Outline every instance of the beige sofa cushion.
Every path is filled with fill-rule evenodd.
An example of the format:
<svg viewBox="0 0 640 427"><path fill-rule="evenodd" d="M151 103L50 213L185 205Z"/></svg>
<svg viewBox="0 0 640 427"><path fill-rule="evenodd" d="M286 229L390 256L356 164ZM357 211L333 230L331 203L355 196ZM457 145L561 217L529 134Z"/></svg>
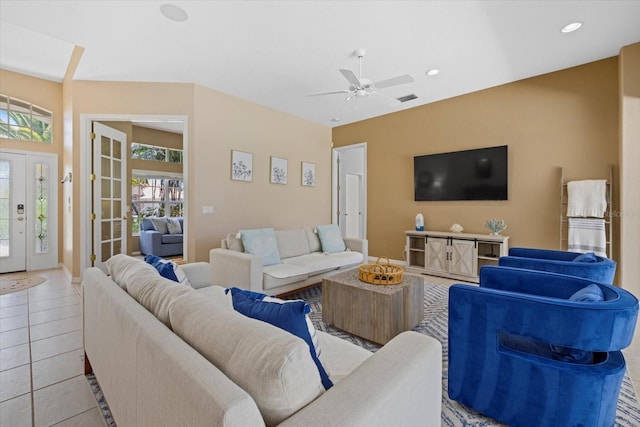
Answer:
<svg viewBox="0 0 640 427"><path fill-rule="evenodd" d="M169 308L174 299L182 294L195 291L190 287L161 277L155 268L141 260L120 254L113 257L107 261L107 268L111 274L114 281L122 287L139 303L152 313L163 323L170 328L169 317Z"/></svg>
<svg viewBox="0 0 640 427"><path fill-rule="evenodd" d="M226 239L227 249L233 250L239 252L245 252L243 243L242 242L241 238L238 237L237 233L231 233L226 236Z"/></svg>
<svg viewBox="0 0 640 427"><path fill-rule="evenodd" d="M158 274L157 270L153 267L145 262L128 256L123 254L117 254L106 261L106 266L109 274L114 282L127 292L127 284L133 282L135 277L141 272L144 274L152 275L154 271L157 275Z"/></svg>
<svg viewBox="0 0 640 427"><path fill-rule="evenodd" d="M317 252L322 251L321 243L318 235L314 230L314 228L307 227L306 226L305 231L307 238L310 252Z"/></svg>
<svg viewBox="0 0 640 427"><path fill-rule="evenodd" d="M230 310L216 310L216 305L195 292L195 296L191 294L184 295L176 299L170 308L170 319L175 333L221 370L227 376L251 395L256 402L267 426L277 425L297 411L316 399L324 391L317 368L310 355L308 345L301 339L267 323L252 319Z"/></svg>
<svg viewBox="0 0 640 427"><path fill-rule="evenodd" d="M308 254L310 253L309 246L305 231L302 227L298 229L284 230L277 230L275 231L280 257L281 259Z"/></svg>

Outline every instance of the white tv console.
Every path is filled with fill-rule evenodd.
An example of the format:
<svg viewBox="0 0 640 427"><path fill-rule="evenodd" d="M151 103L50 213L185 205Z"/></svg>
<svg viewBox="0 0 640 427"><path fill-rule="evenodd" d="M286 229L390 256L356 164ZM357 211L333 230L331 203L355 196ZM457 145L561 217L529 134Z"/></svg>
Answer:
<svg viewBox="0 0 640 427"><path fill-rule="evenodd" d="M406 231L406 250L407 270L412 272L432 275L478 283L480 268L485 265L498 265L498 257L508 255L508 236L499 236L449 232L427 231L411 231Z"/></svg>

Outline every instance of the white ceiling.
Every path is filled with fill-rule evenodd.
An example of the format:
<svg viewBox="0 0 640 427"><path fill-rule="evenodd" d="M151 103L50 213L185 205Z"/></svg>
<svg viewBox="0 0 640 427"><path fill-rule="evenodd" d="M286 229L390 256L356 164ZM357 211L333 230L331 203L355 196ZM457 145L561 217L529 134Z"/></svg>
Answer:
<svg viewBox="0 0 640 427"><path fill-rule="evenodd" d="M97 1L24 1L0 0L0 67L56 81L63 79L74 44L86 48L74 78L80 80L168 82L193 82L331 127L345 124L617 55L621 47L640 41L640 0L618 1L224 1ZM407 73L414 76L415 82L380 90L393 97L415 93L419 98L393 107L380 95L345 104L345 95L307 97L309 93L347 89L349 84L337 69L349 68L358 74L358 61L352 54L358 48L367 48L362 76L377 81ZM160 5L169 2L186 10L189 20L182 22L170 21L159 12ZM584 21L583 27L575 33L562 34L559 29L572 21ZM442 70L435 78L424 73L432 67Z"/></svg>

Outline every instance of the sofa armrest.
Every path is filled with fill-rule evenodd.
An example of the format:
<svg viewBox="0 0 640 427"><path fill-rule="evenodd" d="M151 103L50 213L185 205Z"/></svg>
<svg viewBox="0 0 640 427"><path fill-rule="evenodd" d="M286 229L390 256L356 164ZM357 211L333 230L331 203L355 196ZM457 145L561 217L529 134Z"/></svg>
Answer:
<svg viewBox="0 0 640 427"><path fill-rule="evenodd" d="M143 254L158 254L161 252L159 250L162 244L161 240L162 238L162 233L154 230L144 230L140 232L140 249Z"/></svg>
<svg viewBox="0 0 640 427"><path fill-rule="evenodd" d="M241 288L259 292L263 292L263 270L262 257L257 256L250 254L227 249L217 248L210 251L210 262L213 273L213 284L218 286L229 287L235 286Z"/></svg>
<svg viewBox="0 0 640 427"><path fill-rule="evenodd" d="M343 238L345 243L346 247L352 251L359 252L363 254L363 263L368 263L368 240L356 238L348 237Z"/></svg>
<svg viewBox="0 0 640 427"><path fill-rule="evenodd" d="M395 337L343 379L314 401L283 422L280 426L364 426L381 425L416 426L439 426L441 421L442 377L442 346L436 339L410 330Z"/></svg>
<svg viewBox="0 0 640 427"><path fill-rule="evenodd" d="M211 265L207 262L195 262L181 265L181 267L187 277L191 286L196 289L212 285L212 270Z"/></svg>

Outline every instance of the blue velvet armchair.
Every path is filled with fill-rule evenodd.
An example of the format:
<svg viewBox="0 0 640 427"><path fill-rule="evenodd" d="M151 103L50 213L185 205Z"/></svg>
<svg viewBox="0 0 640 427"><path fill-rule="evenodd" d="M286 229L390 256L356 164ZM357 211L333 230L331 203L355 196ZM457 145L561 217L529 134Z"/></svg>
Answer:
<svg viewBox="0 0 640 427"><path fill-rule="evenodd" d="M600 291L601 302L585 302L568 300L575 294L590 288L591 280L545 272L493 266L486 266L480 272L480 286L456 284L449 291L449 328L448 393L450 398L511 426L613 426L615 418L619 392L626 365L621 350L631 344L638 314L638 300L626 290L603 284L594 284ZM567 353L583 353L575 359L567 358Z"/></svg>
<svg viewBox="0 0 640 427"><path fill-rule="evenodd" d="M586 278L601 283L612 284L616 269L616 262L608 258L592 255L589 257L579 257L585 254L564 251L529 248L518 248L517 247L509 249L509 256L499 258L499 265L502 266L545 271Z"/></svg>

